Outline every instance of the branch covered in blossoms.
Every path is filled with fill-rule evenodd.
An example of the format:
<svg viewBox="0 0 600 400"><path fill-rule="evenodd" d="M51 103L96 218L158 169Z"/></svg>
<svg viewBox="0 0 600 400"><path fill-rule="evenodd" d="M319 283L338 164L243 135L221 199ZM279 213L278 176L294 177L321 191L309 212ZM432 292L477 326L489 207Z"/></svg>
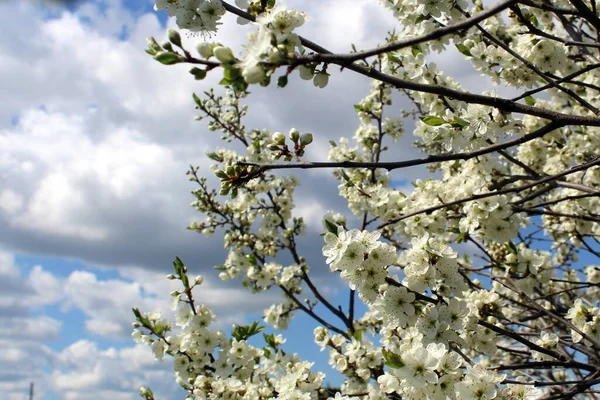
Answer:
<svg viewBox="0 0 600 400"><path fill-rule="evenodd" d="M207 152L220 188L193 166L187 174L194 185L192 206L205 217L188 228L205 235L222 234L228 254L222 265L215 266L222 281L238 280L251 292L280 292L280 300L264 310L263 322L234 326L229 333L211 328L216 313L193 299L204 278L189 279L186 265L177 258L170 279L180 281L182 288L171 293L176 314L175 325L156 314L135 310L134 339L151 347L157 359L174 358L175 378L192 399L417 399L595 399L600 391L600 213L600 45L600 21L596 2L509 0L484 5L480 0L381 0L400 24L374 48L335 54L296 32L311 19L302 11L287 8L281 1L236 1L236 6L219 0L157 0L156 7L175 17L178 26L202 37L193 51L186 48L179 33L170 29L163 44L150 37L148 53L162 65L193 64L190 72L196 81L218 73L224 95L212 89L192 97L200 117L230 145ZM326 133L281 126L281 132L245 126L250 85L286 87L291 79L310 80L319 90L328 86L332 65L372 80L368 94L353 107L358 118L356 132L329 142L328 161L309 161L313 147L322 148ZM317 275L301 250L305 235L316 235L294 211L299 180L281 170L331 169L348 210L332 210L323 215L323 261L343 282L344 296L334 296L323 290L324 274ZM282 334L263 334L264 323L279 332L294 328L293 317L301 312L313 321L316 348L329 353L329 365L344 376L335 388L326 387L323 368L287 351ZM480 93L469 91L430 60L434 54L461 56L490 86ZM250 30L241 55L213 38L228 11ZM406 152L396 143L409 130L422 157L403 157ZM396 171L420 165L429 171L408 185ZM400 111L396 102L402 95L411 107ZM141 397L154 399L151 389L141 388Z"/></svg>

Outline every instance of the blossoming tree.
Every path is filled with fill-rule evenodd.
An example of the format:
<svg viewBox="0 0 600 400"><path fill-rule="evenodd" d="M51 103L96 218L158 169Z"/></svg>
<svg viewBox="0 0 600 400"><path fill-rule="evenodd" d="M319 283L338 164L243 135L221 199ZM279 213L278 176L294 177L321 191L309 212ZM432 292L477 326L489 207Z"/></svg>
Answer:
<svg viewBox="0 0 600 400"><path fill-rule="evenodd" d="M177 313L175 328L158 314L135 310L134 340L152 346L156 358L174 357L175 378L192 399L464 399L543 399L599 398L600 374L600 268L580 261L600 256L600 70L600 17L595 0L507 0L484 6L480 0L381 0L399 21L399 28L373 49L336 54L294 33L309 17L274 0L224 2L219 0L156 0L156 9L175 16L179 27L210 39L227 11L238 16L249 32L244 54L236 54L225 45L201 39L195 49L185 49L176 30L168 31L169 41L160 44L150 37L147 52L162 64L192 63L191 74L200 81L208 74L220 74L227 93L207 92L204 97L193 96L198 110L213 131L221 131L224 141L241 143L244 153L223 149L208 153L222 187L213 189L195 166L188 173L196 186L194 207L207 217L189 228L209 235L223 230L228 257L219 268L221 280L239 279L251 292L281 291L281 301L265 310L264 322L284 332L295 313L304 313L315 319L314 341L321 350L329 350L330 364L346 377L339 388L325 388L324 374L296 354L287 353L282 335L259 335L262 325L235 326L230 335L210 327L216 316L208 307L196 303L192 294L203 278L189 279L184 262L176 258L173 278L180 281L181 289L171 293ZM285 86L293 73L321 88L327 85L331 67L342 67L345 74L357 74L372 81L371 91L354 107L361 122L353 137L331 142L329 161L307 160L304 153L314 138L293 128L288 135L245 127L247 87L255 84ZM339 182L339 194L346 200L353 219L334 212L324 215L323 256L330 269L348 283L349 303L339 308L321 293L298 246L306 228L302 219L294 216L294 191L299 181L279 169L330 168ZM427 60L430 54L444 51L458 51L482 75L519 93L510 98L467 91ZM415 119L416 144L424 154L420 159L395 159L385 151L403 132L403 119L388 117L395 92L407 97L414 107L403 115ZM436 174L426 180L417 180L412 191L400 190L391 183L392 171L423 164ZM142 387L141 396L152 400L152 390ZM319 310L328 308L333 318L326 319ZM280 264L283 255L291 257L291 265ZM367 312L358 314L360 300Z"/></svg>

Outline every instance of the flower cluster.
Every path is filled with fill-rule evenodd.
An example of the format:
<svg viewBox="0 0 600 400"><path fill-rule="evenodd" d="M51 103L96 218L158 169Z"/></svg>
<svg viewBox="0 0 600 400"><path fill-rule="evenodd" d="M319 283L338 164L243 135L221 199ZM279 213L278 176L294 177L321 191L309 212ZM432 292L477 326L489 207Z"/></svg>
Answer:
<svg viewBox="0 0 600 400"><path fill-rule="evenodd" d="M249 34L249 43L246 47L246 55L241 64L242 68L242 73L247 82L251 84L261 82L264 78L266 73L264 67L258 64L264 60L278 62L287 57L290 52L294 52L303 48L301 44L299 36L292 31L301 26L306 22L307 18L304 13L298 12L294 10L288 10L282 3L278 3L275 7L257 17L255 24L258 29Z"/></svg>
<svg viewBox="0 0 600 400"><path fill-rule="evenodd" d="M589 260L599 255L600 119L600 76L595 51L599 25L592 8L564 0L541 5L533 2L502 2L495 5L459 0L382 0L401 24L380 46L361 54L332 54L297 33L309 19L305 13L286 7L281 1L236 1L238 15L253 28L239 58L227 44L202 42L197 45L198 59L184 49L175 31L162 46L150 39L148 53L163 64L193 62L192 75L200 81L213 69L223 69L224 98L211 90L193 100L210 131L220 131L223 140L237 145L207 153L221 186L219 191L193 166L188 174L196 185L193 206L206 217L189 228L207 235L223 233L227 257L216 269L222 281L238 280L251 292L280 291L283 295L264 311L264 321L276 330L293 329L292 317L301 312L318 323L313 336L318 348L329 353L329 364L345 376L338 388L323 388L324 374L311 371L311 364L283 350L284 338L265 334L266 347L256 347L251 337L262 331L258 324L233 327L231 337L210 327L216 317L208 308L194 303L193 290L203 279L190 280L179 261L172 279L180 279L184 289L172 292L177 333L158 313L142 314L136 310L135 340L151 346L156 358L174 357L177 382L187 389L190 398L341 400L420 399L531 400L543 397L594 398L600 361L600 269ZM277 128L282 132L248 128L241 122L249 109L243 104L249 84L270 85L276 69L286 70L276 81L281 89L294 71L318 87L327 86L331 66L373 78L369 93L353 107L359 120L353 137L330 140L329 164L309 161L308 145L324 138L289 127ZM315 276L300 244L307 230L303 219L295 213L299 179L273 172L280 168L321 168L334 165L339 192L351 212L331 211L325 217L322 254L331 271L346 281L348 306L339 305L319 288L322 276ZM194 31L215 32L225 10L222 2L214 0L157 0L156 6L177 17L178 26ZM464 59L464 65L500 89L468 90L444 71L439 52ZM415 146L426 155L413 158L397 141L403 137L405 125L414 127ZM410 181L396 170L426 165L431 175L421 172ZM142 397L153 398L152 391L143 387ZM397 103L396 96L403 95L408 102ZM512 98L503 97L509 87Z"/></svg>
<svg viewBox="0 0 600 400"><path fill-rule="evenodd" d="M570 320L573 325L571 332L573 342L578 343L583 339L585 335L592 340L596 341L600 341L600 308L590 305L586 306L580 298L575 300L573 306L568 311L565 317Z"/></svg>
<svg viewBox="0 0 600 400"><path fill-rule="evenodd" d="M179 333L172 333L172 326L157 312L143 314L134 309L137 320L134 324L133 338L137 342L151 346L155 357L162 361L166 353L174 357L174 371L177 382L197 399L219 399L224 397L238 399L269 399L275 396L284 399L314 398L322 385L324 374L311 372L312 363L300 360L296 354L286 353L280 347L286 342L281 336L265 335L266 347L262 349L253 346L246 340L263 330L257 325L234 327L231 339L223 331L211 329L211 325L215 320L215 314L208 307L195 305L191 293L192 288L201 285L202 278L196 278L194 285L190 287L186 268L181 264L176 264L176 275L169 275L168 279L181 279L185 291L174 293L174 308L177 312L176 325L179 329ZM142 388L141 395L146 396L150 393L148 388Z"/></svg>
<svg viewBox="0 0 600 400"><path fill-rule="evenodd" d="M216 32L221 18L226 12L220 0L156 0L155 10L160 11L166 9L170 16L175 16L179 27L185 29L195 32L211 33Z"/></svg>
<svg viewBox="0 0 600 400"><path fill-rule="evenodd" d="M379 286L385 283L387 273L386 268L390 265L395 264L397 260L396 250L394 247L378 241L380 234L376 232L361 231L357 230L345 231L339 227L337 233L327 232L324 237L325 245L322 252L327 258L326 262L330 265L331 271L341 271L340 276L347 280L351 288L358 291L362 299L367 302L374 301L378 293Z"/></svg>

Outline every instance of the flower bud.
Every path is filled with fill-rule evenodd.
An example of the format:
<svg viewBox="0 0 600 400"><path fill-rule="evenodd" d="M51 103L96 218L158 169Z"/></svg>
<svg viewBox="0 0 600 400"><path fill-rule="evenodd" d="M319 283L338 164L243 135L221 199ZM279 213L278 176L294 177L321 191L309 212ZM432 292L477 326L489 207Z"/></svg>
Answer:
<svg viewBox="0 0 600 400"><path fill-rule="evenodd" d="M216 46L213 50L214 55L220 62L225 63L230 63L234 61L235 59L232 52L229 48L222 46Z"/></svg>
<svg viewBox="0 0 600 400"><path fill-rule="evenodd" d="M298 141L300 137L300 133L297 129L293 128L292 128L289 133L289 136L291 140L295 143L298 142Z"/></svg>
<svg viewBox="0 0 600 400"><path fill-rule="evenodd" d="M150 37L146 38L149 48L153 50L154 51L160 51L162 50L159 45L154 38L155 37Z"/></svg>
<svg viewBox="0 0 600 400"><path fill-rule="evenodd" d="M242 71L242 75L247 83L249 84L253 84L260 83L263 79L266 76L262 67L258 65L257 65L247 68L246 68Z"/></svg>
<svg viewBox="0 0 600 400"><path fill-rule="evenodd" d="M167 32L168 38L171 43L176 46L181 47L182 47L181 40L181 38L179 34L176 30L172 29L168 29Z"/></svg>
<svg viewBox="0 0 600 400"><path fill-rule="evenodd" d="M304 146L306 146L313 142L313 135L310 133L306 133L302 135L300 139L300 143Z"/></svg>
<svg viewBox="0 0 600 400"><path fill-rule="evenodd" d="M324 88L328 83L329 78L329 74L325 72L320 72L314 76L313 82L314 86L318 87L319 88Z"/></svg>
<svg viewBox="0 0 600 400"><path fill-rule="evenodd" d="M301 79L305 80L309 80L313 79L313 73L311 69L303 65L298 68Z"/></svg>
<svg viewBox="0 0 600 400"><path fill-rule="evenodd" d="M169 52L173 52L173 49L171 43L167 41L163 41L162 43L161 41L161 46L164 50Z"/></svg>
<svg viewBox="0 0 600 400"><path fill-rule="evenodd" d="M284 53L277 49L269 54L269 61L273 63L279 63L283 61L284 59Z"/></svg>
<svg viewBox="0 0 600 400"><path fill-rule="evenodd" d="M200 276L196 276L194 281L196 285L200 285L202 284L204 280L203 276L199 275Z"/></svg>
<svg viewBox="0 0 600 400"><path fill-rule="evenodd" d="M202 57L206 59L210 58L213 54L212 44L207 42L199 42L196 46L196 50L200 55Z"/></svg>
<svg viewBox="0 0 600 400"><path fill-rule="evenodd" d="M285 136L284 134L280 132L277 132L273 134L272 139L276 144L281 145L285 144Z"/></svg>

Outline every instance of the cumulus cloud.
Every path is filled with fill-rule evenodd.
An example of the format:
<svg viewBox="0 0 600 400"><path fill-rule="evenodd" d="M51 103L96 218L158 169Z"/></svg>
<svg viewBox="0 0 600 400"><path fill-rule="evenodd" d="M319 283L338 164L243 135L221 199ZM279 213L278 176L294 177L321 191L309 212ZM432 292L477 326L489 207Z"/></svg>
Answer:
<svg viewBox="0 0 600 400"><path fill-rule="evenodd" d="M130 339L133 317L131 306L139 307L143 312L160 311L173 321L169 292L178 288L177 281L167 281L163 273L139 268L125 268L119 277L107 279L90 270L77 269L64 277L57 276L39 265L33 266L26 275L14 261L14 255L0 250L0 286L0 305L0 346L4 349L0 356L0 391L9 399L22 397L30 382L35 381L40 399L46 394L56 395L62 399L110 398L121 399L136 399L138 387L151 383L156 394L163 398L171 398L179 391L172 378L172 364L168 361L161 363L155 361L148 347L134 344ZM214 329L227 329L234 322L240 324L259 317L264 309L275 300L276 295L250 296L245 288L220 288L208 279L193 292L196 300L213 308L218 316ZM88 335L62 347L52 344L57 341L64 342L63 336L71 337L72 324L82 323ZM55 310L53 317L45 315L49 307ZM116 346L100 345L107 339Z"/></svg>

